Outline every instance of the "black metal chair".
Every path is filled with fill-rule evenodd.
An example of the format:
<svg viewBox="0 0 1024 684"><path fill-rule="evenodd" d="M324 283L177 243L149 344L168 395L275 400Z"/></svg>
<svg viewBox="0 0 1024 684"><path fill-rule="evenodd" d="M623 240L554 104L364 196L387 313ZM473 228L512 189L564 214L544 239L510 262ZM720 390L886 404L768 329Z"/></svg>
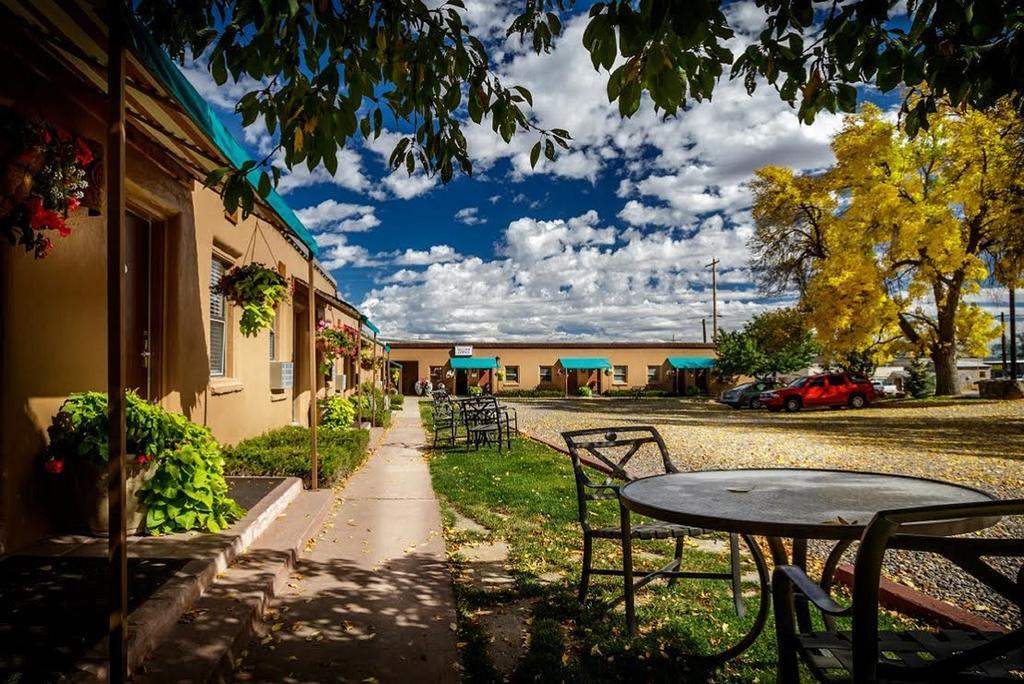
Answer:
<svg viewBox="0 0 1024 684"><path fill-rule="evenodd" d="M879 587L883 557L887 548L939 554L1021 609L1024 604L1024 567L1017 568L1013 579L983 559L988 558L1024 558L1024 538L939 537L913 534L914 523L1024 515L1024 499L886 511L878 513L866 528L856 556L851 606L845 608L832 600L827 591L812 581L800 568L786 564L775 568L772 583L779 654L778 682L799 682L799 660L803 660L817 679L824 682L1020 682L1024 676L1024 627L1018 625L1012 631L989 633L949 629L934 631L879 631ZM798 633L794 605L794 594L805 597L827 617L852 617L852 630Z"/></svg>
<svg viewBox="0 0 1024 684"><path fill-rule="evenodd" d="M471 444L475 450L482 445L496 444L500 454L504 442L511 448L511 438L508 430L507 421L499 407L496 399L492 396L481 396L460 400L460 411L466 436L466 443L467 451Z"/></svg>
<svg viewBox="0 0 1024 684"><path fill-rule="evenodd" d="M578 598L581 603L585 600L591 575L624 576L626 568L592 568L592 548L594 539L622 540L622 526L595 526L591 524L588 503L592 501L617 500L619 487L634 478L626 469L629 462L645 445L656 445L664 473L679 472L673 463L660 433L653 426L627 426L562 432L570 455L575 475L579 517L584 543L582 570ZM641 575L627 591L634 591L660 577L668 577L670 586L678 579L702 579L731 581L735 609L741 617L745 614L742 592L739 548L737 535L730 535L731 573L686 572L681 570L684 539L709 533L701 528L661 523L643 523L631 526L630 538L642 540L658 539L675 540L674 559L661 568ZM603 482L594 482L587 471L603 473Z"/></svg>
<svg viewBox="0 0 1024 684"><path fill-rule="evenodd" d="M432 405L433 443L433 448L437 447L439 443L445 443L452 447L456 445L458 437L458 430L461 420L456 406L446 394L434 393Z"/></svg>

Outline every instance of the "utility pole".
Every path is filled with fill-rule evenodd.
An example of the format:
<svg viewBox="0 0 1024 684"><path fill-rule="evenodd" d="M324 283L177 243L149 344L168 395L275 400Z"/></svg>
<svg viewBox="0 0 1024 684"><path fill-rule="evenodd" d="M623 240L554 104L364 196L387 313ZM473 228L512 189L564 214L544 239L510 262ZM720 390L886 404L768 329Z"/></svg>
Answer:
<svg viewBox="0 0 1024 684"><path fill-rule="evenodd" d="M1009 373L1007 362L1007 354L1006 327L1005 312L1000 312L1000 318L1002 335L1001 338L1001 356L1002 370L1005 375Z"/></svg>
<svg viewBox="0 0 1024 684"><path fill-rule="evenodd" d="M712 262L706 265L705 268L711 268L712 274L712 296L713 300L712 305L712 341L717 344L717 333L718 329L717 318L717 266L720 262L717 258L713 258Z"/></svg>
<svg viewBox="0 0 1024 684"><path fill-rule="evenodd" d="M1009 289L1010 339L1010 357L1011 377L1015 382L1018 377L1017 346L1016 319L1015 285L1011 285Z"/></svg>

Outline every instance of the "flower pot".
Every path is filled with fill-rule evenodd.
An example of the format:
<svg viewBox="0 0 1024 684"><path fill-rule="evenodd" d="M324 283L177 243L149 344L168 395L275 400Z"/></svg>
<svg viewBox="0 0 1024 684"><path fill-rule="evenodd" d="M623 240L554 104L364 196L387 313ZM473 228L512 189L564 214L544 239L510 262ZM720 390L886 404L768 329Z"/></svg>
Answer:
<svg viewBox="0 0 1024 684"><path fill-rule="evenodd" d="M107 536L109 529L108 508L109 504L108 489L109 476L106 466L97 466L85 463L76 474L74 490L77 506L81 519L86 522L91 533L95 536ZM126 527L128 534L140 534L145 532L146 506L138 499L138 493L155 475L158 465L155 459L142 464L136 463L134 456L129 455L125 464L126 472Z"/></svg>

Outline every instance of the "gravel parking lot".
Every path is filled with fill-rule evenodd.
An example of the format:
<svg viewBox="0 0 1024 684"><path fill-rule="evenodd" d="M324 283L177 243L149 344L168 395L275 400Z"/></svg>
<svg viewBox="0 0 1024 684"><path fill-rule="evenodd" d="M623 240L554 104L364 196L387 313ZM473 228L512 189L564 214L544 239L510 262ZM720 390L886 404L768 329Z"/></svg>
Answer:
<svg viewBox="0 0 1024 684"><path fill-rule="evenodd" d="M560 431L617 425L652 424L662 433L679 469L696 469L739 467L811 467L875 471L936 478L975 486L1003 498L1024 498L1024 402L998 402L981 400L884 402L863 410L823 410L784 414L747 410L737 411L711 402L691 400L556 400L515 401L522 429L561 445ZM1001 622L1008 622L1011 609L988 590L963 576L959 570L931 556L889 553L886 570L892 578ZM1024 520L1005 521L984 534L1024 534ZM653 462L646 458L639 468L653 467Z"/></svg>

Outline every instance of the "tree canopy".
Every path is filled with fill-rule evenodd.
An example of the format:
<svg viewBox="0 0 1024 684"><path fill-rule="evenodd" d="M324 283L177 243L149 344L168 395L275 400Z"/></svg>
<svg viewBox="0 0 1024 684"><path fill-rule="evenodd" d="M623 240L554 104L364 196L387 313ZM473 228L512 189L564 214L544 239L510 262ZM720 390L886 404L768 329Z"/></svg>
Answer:
<svg viewBox="0 0 1024 684"><path fill-rule="evenodd" d="M402 133L390 158L390 167L437 173L446 183L457 170L471 174L472 166L462 128L468 121L488 125L507 142L517 133L537 136L530 162L569 146L569 130L541 128L529 114L533 95L520 85L503 83L483 41L466 27L462 0L428 4L419 0L137 0L134 11L172 56L203 55L217 84L251 78L256 85L237 102L244 126L262 118L279 147L237 170L225 168L210 175L206 182L220 187L227 208L251 209L256 195L244 176L259 170L258 192L268 193L282 173L280 165L337 168L339 150L356 137L378 137L387 124ZM645 92L658 110L670 116L690 102L710 99L721 76L727 71L753 91L762 79L797 109L802 122L811 122L819 111L854 111L859 83L872 82L884 92L906 85L918 96L905 105L905 123L910 134L926 126L940 99L983 109L1007 95L1010 107L1021 109L1019 86L1024 80L1024 53L1019 42L1024 18L1021 0L756 0L767 19L757 39L736 57L726 44L734 34L726 1L611 0L593 4L583 41L596 69L608 72L608 97L625 117L637 112ZM548 52L575 0L522 0L522 11L507 29L537 52ZM908 16L895 20L890 18L905 6Z"/></svg>
<svg viewBox="0 0 1024 684"><path fill-rule="evenodd" d="M1006 270L1021 262L1008 257L1017 247L1024 204L1020 154L1024 122L1007 100L987 111L963 110L941 101L928 131L911 138L875 106L866 105L859 114L849 117L832 144L837 164L820 174L797 176L789 169L774 167L759 168L753 181L755 232L751 242L753 269L762 288L775 292L795 288L828 360L840 361L855 352L878 359L903 351L930 356L935 364L938 394L957 393L956 354L983 355L1000 329L990 314L968 300L996 269L1004 279L1019 279L1020 273Z"/></svg>
<svg viewBox="0 0 1024 684"><path fill-rule="evenodd" d="M723 376L749 375L759 378L767 378L797 371L810 366L818 351L812 331L807 327L803 315L794 308L780 308L759 314L746 323L741 331L719 331L716 342L716 367Z"/></svg>

